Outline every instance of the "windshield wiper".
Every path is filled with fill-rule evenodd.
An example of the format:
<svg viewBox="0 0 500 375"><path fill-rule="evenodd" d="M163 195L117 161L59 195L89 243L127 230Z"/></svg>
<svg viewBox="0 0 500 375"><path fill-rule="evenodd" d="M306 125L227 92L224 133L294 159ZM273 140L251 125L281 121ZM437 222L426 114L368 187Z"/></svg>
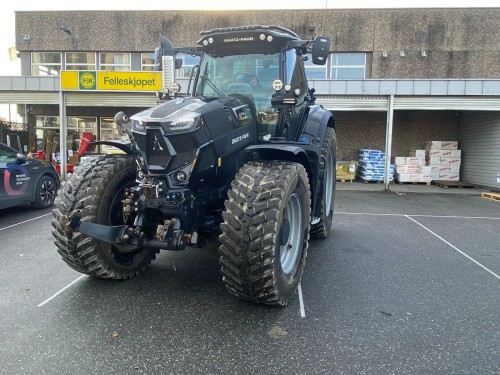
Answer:
<svg viewBox="0 0 500 375"><path fill-rule="evenodd" d="M210 79L207 75L205 75L201 77L219 96L226 96Z"/></svg>

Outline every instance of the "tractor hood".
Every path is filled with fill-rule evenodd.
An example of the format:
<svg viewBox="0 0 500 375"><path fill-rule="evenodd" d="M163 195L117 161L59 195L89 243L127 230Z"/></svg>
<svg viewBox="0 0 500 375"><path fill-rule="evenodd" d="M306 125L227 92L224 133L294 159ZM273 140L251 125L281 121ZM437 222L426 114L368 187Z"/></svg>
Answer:
<svg viewBox="0 0 500 375"><path fill-rule="evenodd" d="M141 112L131 117L132 123L132 131L144 134L148 128L155 128L162 127L164 134L175 134L193 131L203 124L207 124L211 128L211 124L216 122L219 126L230 125L241 125L241 121L251 120L255 116L252 104L244 100L240 97L226 96L220 97L202 97L180 98L169 101Z"/></svg>
<svg viewBox="0 0 500 375"><path fill-rule="evenodd" d="M131 117L132 123L132 131L138 147L146 163L147 168L153 173L167 173L185 165L193 160L199 149L204 147L212 141L219 145L219 139L226 140L228 134L239 131L243 127L254 128L256 119L254 106L251 101L240 96L223 96L221 97L195 97L174 99L147 110L141 112Z"/></svg>

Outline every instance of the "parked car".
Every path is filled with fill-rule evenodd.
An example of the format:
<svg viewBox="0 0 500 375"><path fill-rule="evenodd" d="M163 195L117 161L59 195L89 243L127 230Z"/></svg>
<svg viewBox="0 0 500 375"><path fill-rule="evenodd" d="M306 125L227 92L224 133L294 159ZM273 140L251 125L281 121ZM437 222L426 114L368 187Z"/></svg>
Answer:
<svg viewBox="0 0 500 375"><path fill-rule="evenodd" d="M53 205L60 182L59 176L53 165L46 161L28 157L3 143L0 143L0 209L26 203L30 203L36 208L46 208Z"/></svg>

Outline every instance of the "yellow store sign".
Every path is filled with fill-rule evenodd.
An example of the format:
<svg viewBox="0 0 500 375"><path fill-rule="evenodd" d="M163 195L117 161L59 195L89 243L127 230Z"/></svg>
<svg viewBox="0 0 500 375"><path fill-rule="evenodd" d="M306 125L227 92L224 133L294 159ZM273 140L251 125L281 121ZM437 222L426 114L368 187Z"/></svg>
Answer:
<svg viewBox="0 0 500 375"><path fill-rule="evenodd" d="M61 71L61 90L68 91L147 91L158 92L162 91L162 72L143 72L129 71L125 72L103 71Z"/></svg>

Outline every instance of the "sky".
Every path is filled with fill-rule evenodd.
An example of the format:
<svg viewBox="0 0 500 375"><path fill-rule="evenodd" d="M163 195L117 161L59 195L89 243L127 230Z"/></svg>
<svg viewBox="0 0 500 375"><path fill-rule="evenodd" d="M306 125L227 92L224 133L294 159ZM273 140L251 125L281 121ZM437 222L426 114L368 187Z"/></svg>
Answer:
<svg viewBox="0 0 500 375"><path fill-rule="evenodd" d="M370 9L377 8L474 8L487 7L496 8L500 7L500 0L351 0L347 1L331 0L251 0L245 1L209 0L155 1L119 0L105 0L96 8L96 1L80 2L76 3L66 0L51 0L47 1L33 0L2 0L0 11L0 76L9 76L20 75L20 66L19 61L10 61L9 48L15 46L15 11L107 10L231 10L254 9L318 9L327 8L331 9L362 8ZM0 108L0 116L5 109Z"/></svg>

